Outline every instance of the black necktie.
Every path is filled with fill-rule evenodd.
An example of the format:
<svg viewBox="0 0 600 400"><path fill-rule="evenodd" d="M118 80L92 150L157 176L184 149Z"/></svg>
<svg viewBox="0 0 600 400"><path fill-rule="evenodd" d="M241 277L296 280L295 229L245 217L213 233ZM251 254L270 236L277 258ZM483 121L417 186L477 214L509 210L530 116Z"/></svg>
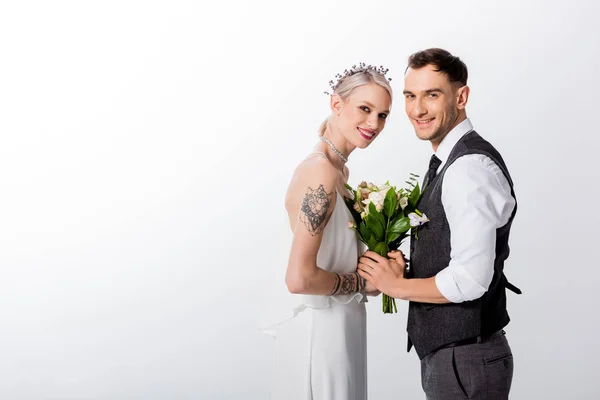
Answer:
<svg viewBox="0 0 600 400"><path fill-rule="evenodd" d="M426 177L426 182L424 186L425 187L427 187L431 181L435 178L437 174L437 170L441 164L441 160L434 154L433 154L430 160L429 167Z"/></svg>

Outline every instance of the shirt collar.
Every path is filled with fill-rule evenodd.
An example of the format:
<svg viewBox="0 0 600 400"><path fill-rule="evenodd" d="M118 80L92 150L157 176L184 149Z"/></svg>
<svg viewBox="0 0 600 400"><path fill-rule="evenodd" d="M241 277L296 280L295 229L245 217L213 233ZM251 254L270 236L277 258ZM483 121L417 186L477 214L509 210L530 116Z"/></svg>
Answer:
<svg viewBox="0 0 600 400"><path fill-rule="evenodd" d="M467 133L473 129L472 123L469 118L467 118L455 127L447 134L439 145L435 154L442 162L443 165L447 160L450 153L458 141Z"/></svg>

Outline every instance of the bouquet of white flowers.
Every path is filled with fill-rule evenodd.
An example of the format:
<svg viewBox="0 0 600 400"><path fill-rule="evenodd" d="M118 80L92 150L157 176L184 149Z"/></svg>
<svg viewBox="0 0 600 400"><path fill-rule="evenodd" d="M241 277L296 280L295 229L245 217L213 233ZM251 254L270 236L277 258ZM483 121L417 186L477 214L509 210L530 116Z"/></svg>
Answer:
<svg viewBox="0 0 600 400"><path fill-rule="evenodd" d="M354 198L344 197L346 204L354 216L354 221L349 222L349 228L354 229L357 233L360 240L367 245L368 249L386 258L389 251L398 249L406 237L411 234L417 235L416 227L429 221L426 215L420 212L416 207L421 196L421 192L417 180L417 175L411 174L407 182L408 188L397 189L388 182L381 186L377 186L372 183L363 182L355 189L346 184L347 189L354 194ZM393 313L397 312L395 300L383 293L383 313Z"/></svg>

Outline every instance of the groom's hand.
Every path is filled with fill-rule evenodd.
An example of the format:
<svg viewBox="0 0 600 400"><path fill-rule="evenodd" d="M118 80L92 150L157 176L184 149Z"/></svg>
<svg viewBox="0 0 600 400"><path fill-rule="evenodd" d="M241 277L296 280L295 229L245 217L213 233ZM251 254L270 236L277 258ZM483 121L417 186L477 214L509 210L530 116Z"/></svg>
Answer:
<svg viewBox="0 0 600 400"><path fill-rule="evenodd" d="M392 297L398 297L394 295L400 291L402 284L405 279L404 275L406 263L401 252L390 252L388 255L395 258L391 260L383 257L372 251L368 251L359 259L358 270L359 275L375 286L380 291Z"/></svg>

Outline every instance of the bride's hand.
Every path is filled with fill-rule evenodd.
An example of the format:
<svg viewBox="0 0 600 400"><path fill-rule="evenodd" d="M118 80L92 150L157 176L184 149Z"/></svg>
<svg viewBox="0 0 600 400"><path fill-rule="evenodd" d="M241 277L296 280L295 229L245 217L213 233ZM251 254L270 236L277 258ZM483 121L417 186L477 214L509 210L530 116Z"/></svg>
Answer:
<svg viewBox="0 0 600 400"><path fill-rule="evenodd" d="M368 296L377 296L381 293L373 284L368 281L366 281L365 288L365 294Z"/></svg>

